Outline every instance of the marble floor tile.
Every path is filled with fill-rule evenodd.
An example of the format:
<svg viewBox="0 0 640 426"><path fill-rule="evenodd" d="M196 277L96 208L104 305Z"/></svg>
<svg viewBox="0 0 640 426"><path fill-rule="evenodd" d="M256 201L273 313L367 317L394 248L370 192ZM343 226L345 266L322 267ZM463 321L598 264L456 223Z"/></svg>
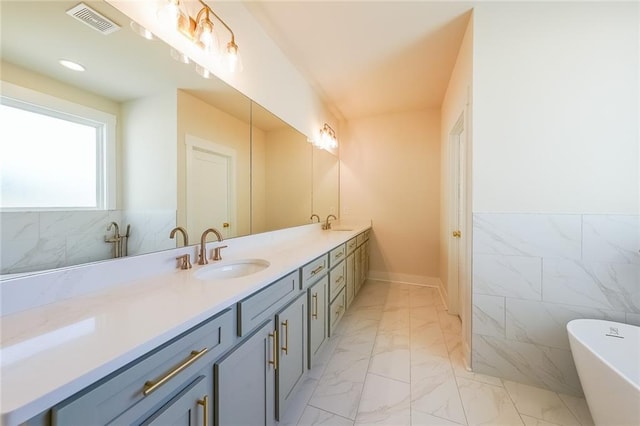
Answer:
<svg viewBox="0 0 640 426"><path fill-rule="evenodd" d="M525 425L526 426L560 426L556 424L548 422L544 420L529 416L525 415L521 413L520 415Z"/></svg>
<svg viewBox="0 0 640 426"><path fill-rule="evenodd" d="M557 393L543 389L527 385L505 380L504 385L517 409L520 413L552 423L567 425L578 425L580 424L560 398Z"/></svg>
<svg viewBox="0 0 640 426"><path fill-rule="evenodd" d="M279 421L279 425L286 426L299 424L299 421L318 383L318 380L307 376L299 384L293 397L288 404L284 414Z"/></svg>
<svg viewBox="0 0 640 426"><path fill-rule="evenodd" d="M365 383L357 415L355 424L360 425L387 425L391 426L400 425L409 425L411 421L410 404L410 385L406 383L372 374L368 374Z"/></svg>
<svg viewBox="0 0 640 426"><path fill-rule="evenodd" d="M469 425L488 425L497 426L502 425L509 426L522 425L524 424L519 414L511 400L507 391L503 388L461 378L457 378L461 398L467 419Z"/></svg>
<svg viewBox="0 0 640 426"><path fill-rule="evenodd" d="M428 373L422 372L414 375L415 368L412 368L411 389L411 409L429 414L459 423L466 424L466 419L456 381L449 365L449 372L441 363L440 365L427 367Z"/></svg>
<svg viewBox="0 0 640 426"><path fill-rule="evenodd" d="M302 416L297 424L301 426L313 426L317 425L334 426L353 426L354 421L314 407L312 406L306 406Z"/></svg>
<svg viewBox="0 0 640 426"><path fill-rule="evenodd" d="M572 413L578 420L582 426L594 426L594 422L588 407L585 399L578 397L564 394L560 393L559 396Z"/></svg>
<svg viewBox="0 0 640 426"><path fill-rule="evenodd" d="M455 426L466 425L466 423L458 423L439 417L435 416L415 410L412 410L411 415L411 426Z"/></svg>
<svg viewBox="0 0 640 426"><path fill-rule="evenodd" d="M580 425L593 426L585 399L562 394L467 370L463 364L459 317L447 314L445 307L429 288L381 282L367 282L315 360L314 366L298 390L299 395L290 405L281 425L365 425L384 424L396 426L407 425L441 426L486 424L493 426L507 425L566 426Z"/></svg>

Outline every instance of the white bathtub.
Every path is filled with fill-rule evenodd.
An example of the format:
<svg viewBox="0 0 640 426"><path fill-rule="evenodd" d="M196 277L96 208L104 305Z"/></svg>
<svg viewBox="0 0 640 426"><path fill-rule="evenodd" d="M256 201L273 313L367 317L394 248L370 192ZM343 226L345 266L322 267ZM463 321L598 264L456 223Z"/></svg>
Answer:
<svg viewBox="0 0 640 426"><path fill-rule="evenodd" d="M603 320L579 319L568 322L567 327L572 354L591 414L596 425L609 426L629 425L636 426L640 425L640 327Z"/></svg>

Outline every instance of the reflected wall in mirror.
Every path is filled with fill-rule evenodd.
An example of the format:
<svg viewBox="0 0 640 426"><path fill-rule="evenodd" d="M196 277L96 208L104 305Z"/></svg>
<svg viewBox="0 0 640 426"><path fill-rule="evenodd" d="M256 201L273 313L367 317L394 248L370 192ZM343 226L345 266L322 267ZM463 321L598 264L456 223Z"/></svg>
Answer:
<svg viewBox="0 0 640 426"><path fill-rule="evenodd" d="M304 135L292 128L259 105L254 103L252 110L252 195L253 204L252 226L253 232L265 232L309 223L312 207L312 147Z"/></svg>

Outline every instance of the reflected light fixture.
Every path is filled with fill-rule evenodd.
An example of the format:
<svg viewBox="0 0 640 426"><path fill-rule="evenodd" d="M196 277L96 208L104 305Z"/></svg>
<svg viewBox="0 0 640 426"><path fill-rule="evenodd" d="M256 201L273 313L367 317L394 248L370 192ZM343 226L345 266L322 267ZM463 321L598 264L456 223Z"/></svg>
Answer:
<svg viewBox="0 0 640 426"><path fill-rule="evenodd" d="M338 144L335 130L326 123L324 123L323 128L320 130L318 138L312 141L313 145L321 149L330 150L337 148Z"/></svg>
<svg viewBox="0 0 640 426"><path fill-rule="evenodd" d="M229 26L202 0L197 0L202 6L194 18L187 13L183 11L182 5L179 0L166 0L156 14L163 25L174 28L190 40L193 44L214 56L215 62L220 64L230 72L237 72L242 71L242 64L235 39L235 35ZM218 38L216 34L212 17L225 27L230 34L230 41L227 43L225 52L221 52Z"/></svg>
<svg viewBox="0 0 640 426"><path fill-rule="evenodd" d="M80 72L85 71L85 67L82 65L72 61L64 59L60 59L59 62L61 65L71 70Z"/></svg>

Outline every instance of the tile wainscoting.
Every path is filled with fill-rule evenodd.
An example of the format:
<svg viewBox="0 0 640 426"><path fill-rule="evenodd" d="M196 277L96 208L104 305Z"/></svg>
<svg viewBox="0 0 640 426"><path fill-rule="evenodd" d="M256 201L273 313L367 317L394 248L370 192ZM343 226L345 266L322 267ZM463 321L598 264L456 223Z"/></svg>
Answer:
<svg viewBox="0 0 640 426"><path fill-rule="evenodd" d="M131 237L128 243L128 254L133 255L151 252L175 247L175 240L169 240L169 233L175 225L176 217L176 210L139 211L135 210L104 210L100 211L54 211L32 212L1 212L0 217L0 243L3 248L0 259L0 274L9 274L51 269L113 258L112 245L105 242L105 237L113 233L106 228L114 220L120 227L120 234L126 233L126 224L131 224Z"/></svg>
<svg viewBox="0 0 640 426"><path fill-rule="evenodd" d="M559 392L581 395L582 391L570 351L566 328L567 321L579 318L597 318L640 325L640 218L636 215L476 213L473 217L473 309L472 364L474 371L547 388Z"/></svg>

